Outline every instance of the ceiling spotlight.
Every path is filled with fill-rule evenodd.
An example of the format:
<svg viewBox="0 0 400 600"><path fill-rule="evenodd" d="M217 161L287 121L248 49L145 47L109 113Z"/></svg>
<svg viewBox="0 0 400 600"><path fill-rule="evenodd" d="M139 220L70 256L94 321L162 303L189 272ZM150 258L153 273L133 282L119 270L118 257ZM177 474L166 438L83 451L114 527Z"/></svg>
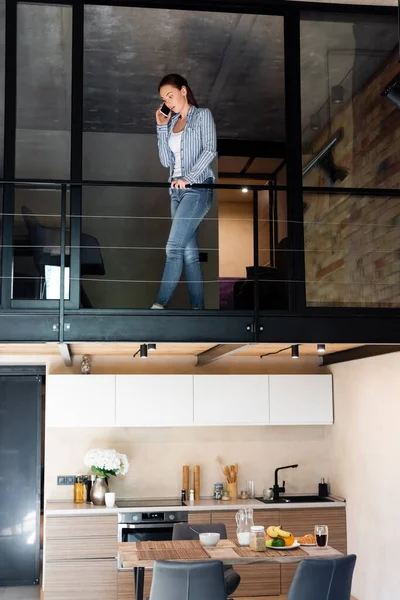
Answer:
<svg viewBox="0 0 400 600"><path fill-rule="evenodd" d="M291 358L294 359L298 359L299 357L299 345L292 345L291 348Z"/></svg>
<svg viewBox="0 0 400 600"><path fill-rule="evenodd" d="M156 349L156 343L148 343L147 346L148 350L151 351L155 351Z"/></svg>
<svg viewBox="0 0 400 600"><path fill-rule="evenodd" d="M317 344L317 352L320 353L324 353L326 351L326 347L325 344Z"/></svg>
<svg viewBox="0 0 400 600"><path fill-rule="evenodd" d="M311 115L310 120L310 126L311 130L316 131L318 131L320 128L320 118L319 113L314 113L316 114Z"/></svg>
<svg viewBox="0 0 400 600"><path fill-rule="evenodd" d="M148 349L147 344L141 344L140 347L140 358L148 358Z"/></svg>
<svg viewBox="0 0 400 600"><path fill-rule="evenodd" d="M243 187L241 191L244 193L247 193L248 192L248 188L247 187Z"/></svg>
<svg viewBox="0 0 400 600"><path fill-rule="evenodd" d="M336 85L331 87L331 100L332 104L339 104L343 103L344 99L344 90L343 86L339 85Z"/></svg>

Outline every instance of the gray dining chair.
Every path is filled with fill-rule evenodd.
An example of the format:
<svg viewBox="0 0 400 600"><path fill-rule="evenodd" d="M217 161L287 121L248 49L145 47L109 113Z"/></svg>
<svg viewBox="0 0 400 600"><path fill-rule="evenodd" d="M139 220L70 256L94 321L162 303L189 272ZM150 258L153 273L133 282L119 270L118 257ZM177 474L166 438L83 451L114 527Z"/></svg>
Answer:
<svg viewBox="0 0 400 600"><path fill-rule="evenodd" d="M356 555L352 554L347 556L329 559L309 559L301 561L297 569L288 593L287 600L350 600L351 594L351 588L353 573L356 561Z"/></svg>
<svg viewBox="0 0 400 600"><path fill-rule="evenodd" d="M199 533L211 532L220 533L220 539L227 539L226 527L223 523L207 524L194 524L178 523L174 525L172 537L173 540L199 540ZM240 583L240 576L230 565L224 565L224 577L226 593L227 597L232 595L238 587Z"/></svg>
<svg viewBox="0 0 400 600"><path fill-rule="evenodd" d="M154 566L152 583L150 595L150 600L225 600L226 596L225 591L223 565L221 561L217 561L207 560L208 561L189 562L167 561L156 561Z"/></svg>

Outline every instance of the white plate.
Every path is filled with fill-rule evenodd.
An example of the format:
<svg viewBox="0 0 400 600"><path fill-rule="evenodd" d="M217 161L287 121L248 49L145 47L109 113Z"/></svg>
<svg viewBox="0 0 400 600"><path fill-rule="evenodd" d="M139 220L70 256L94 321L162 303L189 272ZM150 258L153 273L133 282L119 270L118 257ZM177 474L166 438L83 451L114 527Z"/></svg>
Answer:
<svg viewBox="0 0 400 600"><path fill-rule="evenodd" d="M301 546L315 546L318 544L314 543L310 544L308 543L300 543Z"/></svg>
<svg viewBox="0 0 400 600"><path fill-rule="evenodd" d="M267 549L278 550L289 550L294 549L300 546L300 544L296 541L290 546L275 547L273 546L266 546Z"/></svg>

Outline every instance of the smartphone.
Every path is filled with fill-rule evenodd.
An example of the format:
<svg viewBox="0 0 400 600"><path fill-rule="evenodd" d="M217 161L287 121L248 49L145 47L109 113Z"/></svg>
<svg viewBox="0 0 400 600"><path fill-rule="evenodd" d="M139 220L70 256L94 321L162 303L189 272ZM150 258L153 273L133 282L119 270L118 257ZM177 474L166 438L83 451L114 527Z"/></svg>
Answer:
<svg viewBox="0 0 400 600"><path fill-rule="evenodd" d="M168 116L171 111L167 106L165 103L164 103L160 109L160 111L165 117L169 117Z"/></svg>

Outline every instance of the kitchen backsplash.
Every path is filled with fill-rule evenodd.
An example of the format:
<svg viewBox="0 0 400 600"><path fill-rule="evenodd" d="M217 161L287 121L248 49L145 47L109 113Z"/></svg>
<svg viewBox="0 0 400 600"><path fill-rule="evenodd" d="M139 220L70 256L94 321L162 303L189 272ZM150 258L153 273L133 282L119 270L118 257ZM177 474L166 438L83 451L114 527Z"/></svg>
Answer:
<svg viewBox="0 0 400 600"><path fill-rule="evenodd" d="M275 467L295 463L300 464L298 469L284 472L287 492L317 492L319 479L323 477L329 481L329 444L327 437L329 427L319 426L266 427L242 427L137 428L84 428L80 429L58 428L46 429L46 454L45 495L47 500L65 499L70 501L73 496L73 486L57 486L57 475L66 475L86 473L83 460L88 449L97 447L112 448L128 455L130 465L129 474L111 479L110 490L115 491L118 497L180 497L182 466L199 464L201 468L201 496L212 496L214 483L224 481L215 457L220 456L226 464L239 463L239 490L244 488L246 480L255 480L256 495L261 494L264 487L273 486Z"/></svg>

